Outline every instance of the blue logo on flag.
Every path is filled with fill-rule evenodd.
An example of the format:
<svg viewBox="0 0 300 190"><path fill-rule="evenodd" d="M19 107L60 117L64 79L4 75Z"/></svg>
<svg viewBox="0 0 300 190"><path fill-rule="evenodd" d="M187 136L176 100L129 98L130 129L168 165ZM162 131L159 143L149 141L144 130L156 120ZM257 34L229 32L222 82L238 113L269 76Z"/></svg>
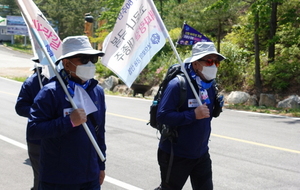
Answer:
<svg viewBox="0 0 300 190"><path fill-rule="evenodd" d="M158 33L156 33L151 36L151 40L152 44L158 44L160 41L160 37Z"/></svg>

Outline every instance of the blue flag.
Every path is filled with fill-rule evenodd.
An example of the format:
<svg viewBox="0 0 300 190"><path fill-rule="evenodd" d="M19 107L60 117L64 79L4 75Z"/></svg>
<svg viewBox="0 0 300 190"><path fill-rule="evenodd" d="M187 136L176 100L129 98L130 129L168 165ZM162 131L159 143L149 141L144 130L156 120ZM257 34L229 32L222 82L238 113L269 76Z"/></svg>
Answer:
<svg viewBox="0 0 300 190"><path fill-rule="evenodd" d="M211 42L211 40L193 28L186 24L184 24L181 34L181 38L179 39L178 39L177 43L181 45L193 45L198 42Z"/></svg>

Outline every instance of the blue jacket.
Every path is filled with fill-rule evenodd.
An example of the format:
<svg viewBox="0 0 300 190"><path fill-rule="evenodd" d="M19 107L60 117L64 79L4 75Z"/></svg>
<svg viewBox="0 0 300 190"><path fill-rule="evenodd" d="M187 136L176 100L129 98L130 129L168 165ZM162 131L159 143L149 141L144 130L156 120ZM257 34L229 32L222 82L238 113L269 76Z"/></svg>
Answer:
<svg viewBox="0 0 300 190"><path fill-rule="evenodd" d="M37 95L31 108L27 132L29 137L33 139L41 139L40 175L40 180L44 182L60 184L79 184L99 179L100 170L105 170L105 165L100 159L84 129L82 125L73 128L68 113L73 109L56 77L54 77ZM92 100L98 109L97 112L92 113L99 128L99 132L96 136L95 127L89 117L86 123L92 134L96 140L104 156L106 149L104 132L105 134L105 114L106 110L104 92L96 80L92 79L86 90Z"/></svg>
<svg viewBox="0 0 300 190"><path fill-rule="evenodd" d="M29 118L30 113L30 109L34 101L35 96L37 95L41 88L39 82L38 75L35 71L35 73L28 77L22 85L22 86L19 93L15 107L15 111L16 111L18 115ZM29 140L28 136L26 136L27 143L28 142L36 144L40 144L40 140ZM48 84L48 79L42 75L41 76L42 83L44 86L47 82ZM40 71L41 73L41 68Z"/></svg>
<svg viewBox="0 0 300 190"><path fill-rule="evenodd" d="M174 155L180 157L195 159L200 157L208 151L208 143L211 131L211 121L212 117L198 120L195 117L194 109L198 106L191 104L192 100L196 100L190 86L186 80L187 90L187 97L184 103L178 113L177 108L180 101L180 90L179 79L176 77L170 81L163 94L160 102L158 106L157 119L159 123L163 123L172 127L177 126L178 136L173 144ZM213 109L215 94L215 90L213 86L207 90L209 97L211 103L208 105L211 115ZM160 139L159 148L165 152L170 153L171 147L171 142L168 140L164 140ZM197 86L196 88L196 92L200 92Z"/></svg>

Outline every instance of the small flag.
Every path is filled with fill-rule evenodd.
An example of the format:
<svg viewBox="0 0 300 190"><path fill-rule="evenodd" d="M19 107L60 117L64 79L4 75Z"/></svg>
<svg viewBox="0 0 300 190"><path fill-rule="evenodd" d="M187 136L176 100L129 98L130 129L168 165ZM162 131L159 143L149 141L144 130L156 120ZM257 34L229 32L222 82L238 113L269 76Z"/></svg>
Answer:
<svg viewBox="0 0 300 190"><path fill-rule="evenodd" d="M38 44L37 39L33 37L32 30L36 31L36 32L39 36L48 52L48 53L54 63L58 57L62 54L61 43L62 43L59 37L46 18L32 0L17 0L17 2L21 10L23 16L28 28L29 34L31 38L34 50L34 51L38 56L41 64L45 65L49 65L49 62Z"/></svg>
<svg viewBox="0 0 300 190"><path fill-rule="evenodd" d="M129 88L131 85L151 59L165 44L168 34L152 0L125 0L120 12L118 15L116 23L113 30L106 38L103 44L103 50L105 55L102 59L102 63L120 77L120 78Z"/></svg>
<svg viewBox="0 0 300 190"><path fill-rule="evenodd" d="M184 23L184 25L181 33L181 37L182 38L178 39L177 43L181 45L192 45L198 42L211 42L211 40L193 28L188 25Z"/></svg>

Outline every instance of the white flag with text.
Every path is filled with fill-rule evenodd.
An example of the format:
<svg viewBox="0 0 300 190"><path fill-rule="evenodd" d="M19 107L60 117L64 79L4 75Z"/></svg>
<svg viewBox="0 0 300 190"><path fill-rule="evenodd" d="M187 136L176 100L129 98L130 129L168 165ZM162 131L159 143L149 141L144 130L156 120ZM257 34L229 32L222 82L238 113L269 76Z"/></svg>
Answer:
<svg viewBox="0 0 300 190"><path fill-rule="evenodd" d="M168 34L152 0L125 0L117 19L116 23L112 32L107 36L103 45L103 50L105 55L102 59L102 63L120 77L121 80L129 87L130 87L139 74L150 61L151 59L165 44Z"/></svg>
<svg viewBox="0 0 300 190"><path fill-rule="evenodd" d="M61 41L59 37L46 18L32 0L16 0L21 10L23 16L26 23L28 28L29 34L31 38L34 50L38 56L41 64L46 65L50 64L49 63L47 59L42 50L38 44L31 30L35 30L36 32L35 33L39 35L39 37L42 41L47 51L53 62L55 62L57 58L61 56L62 52Z"/></svg>

